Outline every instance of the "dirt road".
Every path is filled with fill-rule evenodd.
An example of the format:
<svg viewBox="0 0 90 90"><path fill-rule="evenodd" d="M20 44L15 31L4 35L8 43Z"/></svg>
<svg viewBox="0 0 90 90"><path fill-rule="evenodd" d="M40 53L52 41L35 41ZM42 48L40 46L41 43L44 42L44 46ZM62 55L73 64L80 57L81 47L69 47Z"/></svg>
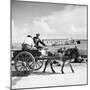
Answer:
<svg viewBox="0 0 90 90"><path fill-rule="evenodd" d="M46 69L46 73L42 73L43 67L38 71L33 72L31 75L21 76L13 75L12 80L12 89L23 88L27 88L40 87L53 86L57 86L70 85L74 85L87 84L87 64L85 63L72 63L73 67L75 71L75 73L72 73L70 69L71 68L67 66L66 65L64 69L65 73L66 74L61 74L60 70L61 68L60 66L53 68L55 69L57 73L53 74L51 71L50 67L48 65L47 71Z"/></svg>

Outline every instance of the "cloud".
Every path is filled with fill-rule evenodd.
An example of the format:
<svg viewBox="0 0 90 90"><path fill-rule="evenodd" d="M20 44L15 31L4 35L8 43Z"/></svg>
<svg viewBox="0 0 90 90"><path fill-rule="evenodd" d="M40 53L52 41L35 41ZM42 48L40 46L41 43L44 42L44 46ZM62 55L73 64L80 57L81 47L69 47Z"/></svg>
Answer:
<svg viewBox="0 0 90 90"><path fill-rule="evenodd" d="M19 42L23 42L24 39L27 34L30 34L34 36L36 33L40 33L42 38L47 38L45 39L51 38L55 39L56 38L78 38L80 39L87 38L87 8L84 6L74 6L70 5L72 6L68 6L63 10L62 11L60 10L52 12L50 15L46 16L36 17L32 18L32 22L28 23L24 23L20 29L17 25L16 27L13 19L12 22L12 41Z"/></svg>
<svg viewBox="0 0 90 90"><path fill-rule="evenodd" d="M18 29L16 28L13 20L12 21L12 42L15 41L16 41L17 33Z"/></svg>
<svg viewBox="0 0 90 90"><path fill-rule="evenodd" d="M77 6L73 8L71 7L73 6L70 6L65 9L66 10L61 11L57 11L52 13L51 15L43 17L38 17L33 20L33 24L35 28L36 26L36 30L43 34L43 37L46 33L47 34L47 38L49 38L53 36L53 38L66 38L64 37L69 38L71 37L76 38L86 38L87 28L87 22L86 18L87 20L87 14L86 16L87 12L85 11L87 11L86 7L81 7Z"/></svg>
<svg viewBox="0 0 90 90"><path fill-rule="evenodd" d="M50 27L48 23L46 22L44 18L35 18L33 22L34 26L37 28L39 28L39 32L41 32L45 34L51 34L55 32L55 30L51 28Z"/></svg>
<svg viewBox="0 0 90 90"><path fill-rule="evenodd" d="M14 20L12 20L12 42L15 42L13 43L18 42L23 42L25 37L29 34L30 34L30 29L28 25L29 24L24 24L22 28L17 28L19 27L15 26Z"/></svg>

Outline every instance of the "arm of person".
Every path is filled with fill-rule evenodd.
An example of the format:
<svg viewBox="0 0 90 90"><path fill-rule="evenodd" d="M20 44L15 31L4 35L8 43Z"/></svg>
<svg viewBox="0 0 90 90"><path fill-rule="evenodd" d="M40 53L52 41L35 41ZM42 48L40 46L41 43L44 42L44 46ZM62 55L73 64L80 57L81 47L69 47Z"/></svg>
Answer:
<svg viewBox="0 0 90 90"><path fill-rule="evenodd" d="M46 44L39 39L39 42L44 46L48 46Z"/></svg>

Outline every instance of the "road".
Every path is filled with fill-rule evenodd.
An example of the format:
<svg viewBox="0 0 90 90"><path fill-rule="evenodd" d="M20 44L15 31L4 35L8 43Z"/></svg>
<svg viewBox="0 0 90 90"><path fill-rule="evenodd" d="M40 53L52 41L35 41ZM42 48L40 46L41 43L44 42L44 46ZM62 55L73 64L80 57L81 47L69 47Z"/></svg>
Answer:
<svg viewBox="0 0 90 90"><path fill-rule="evenodd" d="M35 71L30 75L22 75L21 73L21 76L17 76L16 72L14 71L14 67L11 68L13 68L12 71L12 89L25 88L41 87L54 86L59 86L70 85L74 85L87 84L87 63L72 63L73 68L75 72L76 73L72 73L69 66L65 66L64 70L65 74L61 74L61 70L60 72L61 67L60 66L56 67L54 67L54 68L57 73L53 74L51 71L50 67L48 65L46 72L47 73L42 73L44 65L39 71Z"/></svg>

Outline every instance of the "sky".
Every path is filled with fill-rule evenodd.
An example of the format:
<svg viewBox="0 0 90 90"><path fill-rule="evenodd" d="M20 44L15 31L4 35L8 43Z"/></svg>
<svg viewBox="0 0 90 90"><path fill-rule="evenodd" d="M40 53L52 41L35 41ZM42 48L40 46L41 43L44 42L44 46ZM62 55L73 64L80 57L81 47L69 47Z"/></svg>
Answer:
<svg viewBox="0 0 90 90"><path fill-rule="evenodd" d="M75 5L64 4L56 3L58 4L54 3L39 2L23 1L18 1L12 0L12 18L12 42L23 42L25 37L29 34L33 36L35 36L36 33L40 33L42 39L63 39L68 38L69 40L72 36L73 39L86 39L87 37L87 6Z"/></svg>

